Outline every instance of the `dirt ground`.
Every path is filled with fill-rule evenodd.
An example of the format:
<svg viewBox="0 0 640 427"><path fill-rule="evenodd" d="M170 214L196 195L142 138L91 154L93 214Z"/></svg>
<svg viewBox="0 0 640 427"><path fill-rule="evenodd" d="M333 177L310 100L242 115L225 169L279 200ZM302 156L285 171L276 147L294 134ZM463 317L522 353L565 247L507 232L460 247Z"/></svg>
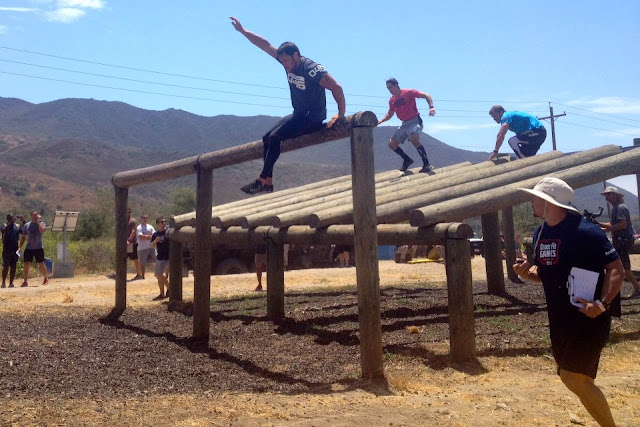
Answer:
<svg viewBox="0 0 640 427"><path fill-rule="evenodd" d="M275 322L266 318L265 293L255 293L256 275L212 276L211 338L208 343L191 341L193 277L184 280L185 303L170 307L166 301L151 301L158 291L154 279L128 283L128 308L118 321L106 318L114 303L114 281L104 276L83 276L70 279L52 279L49 287L0 289L0 425L281 426L544 426L595 425L576 397L570 395L558 379L550 352L544 298L539 285L507 283L507 295L500 297L487 295L483 258L473 258L477 361L466 364L453 364L448 357L448 317L444 267L441 263L399 264L387 260L380 263L381 305L386 385L373 385L360 380L357 304L354 268L292 271L286 273L286 318ZM610 402L617 424L624 426L640 425L640 300L623 300L623 317L614 321L610 343L604 350L597 381ZM630 294L631 286L625 282L622 295ZM634 256L633 264L640 267L640 256Z"/></svg>

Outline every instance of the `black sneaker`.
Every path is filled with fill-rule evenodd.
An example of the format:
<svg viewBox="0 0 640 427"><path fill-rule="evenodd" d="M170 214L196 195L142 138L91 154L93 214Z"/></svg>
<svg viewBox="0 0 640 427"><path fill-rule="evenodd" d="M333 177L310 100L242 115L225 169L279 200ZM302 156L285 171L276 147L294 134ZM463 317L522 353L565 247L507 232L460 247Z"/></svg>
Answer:
<svg viewBox="0 0 640 427"><path fill-rule="evenodd" d="M420 173L434 174L433 169L433 168L431 165L427 164L422 167L419 172Z"/></svg>
<svg viewBox="0 0 640 427"><path fill-rule="evenodd" d="M407 158L408 159L404 159L402 166L400 169L400 171L404 172L405 171L414 163L414 160Z"/></svg>
<svg viewBox="0 0 640 427"><path fill-rule="evenodd" d="M267 193L273 192L273 185L269 185L263 184L260 180L256 180L249 184L242 187L240 190L248 194L252 194Z"/></svg>

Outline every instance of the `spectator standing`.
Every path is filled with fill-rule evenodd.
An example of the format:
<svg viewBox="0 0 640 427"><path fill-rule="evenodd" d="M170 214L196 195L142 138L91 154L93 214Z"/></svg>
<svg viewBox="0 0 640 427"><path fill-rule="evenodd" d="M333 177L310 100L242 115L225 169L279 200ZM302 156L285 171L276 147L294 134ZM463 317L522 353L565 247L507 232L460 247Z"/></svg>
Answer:
<svg viewBox="0 0 640 427"><path fill-rule="evenodd" d="M640 298L640 285L632 272L629 254L635 240L635 233L631 222L629 209L624 203L624 196L615 186L607 186L605 190L599 194L604 195L606 200L612 206L609 222L599 223L605 232L611 232L613 245L619 255L625 270L625 277L630 281L634 288L634 292L628 298Z"/></svg>
<svg viewBox="0 0 640 427"><path fill-rule="evenodd" d="M419 172L428 173L432 169L427 156L425 148L420 142L420 133L423 129L423 122L418 110L416 102L417 98L425 98L429 106L429 116L434 116L436 112L431 95L414 89L401 89L398 82L395 78L391 78L386 81L387 88L392 95L389 101L389 109L387 113L378 123L378 125L390 119L391 119L395 113L402 122L401 126L395 131L388 144L391 150L403 158L403 163L399 171L406 171L414 161L398 146L408 139L416 149L420 156L423 162L423 166Z"/></svg>
<svg viewBox="0 0 640 427"><path fill-rule="evenodd" d="M491 160L496 157L507 133L509 130L517 134L507 141L519 159L535 155L538 151L546 138L546 128L539 122L537 118L527 113L516 111L506 111L501 105L494 105L488 114L501 126L496 139L495 148L487 160Z"/></svg>
<svg viewBox="0 0 640 427"><path fill-rule="evenodd" d="M154 300L160 300L168 297L169 283L167 274L169 269L169 259L170 243L168 238L166 235L166 221L163 216L156 218L157 231L153 233L151 240L151 246L157 250L157 258L155 266L155 275L157 279L160 293Z"/></svg>
<svg viewBox="0 0 640 427"><path fill-rule="evenodd" d="M127 241L127 255L128 259L132 260L136 269L136 275L130 280L132 281L139 280L143 279L143 275L138 257L137 248L138 248L137 239L137 221L132 215L131 208L127 208L127 216L128 226L127 230L128 234Z"/></svg>
<svg viewBox="0 0 640 427"><path fill-rule="evenodd" d="M23 274L24 280L21 287L28 287L28 276L31 263L34 258L39 265L40 270L44 278L42 285L45 286L49 284L48 273L44 260L44 250L42 238L43 233L46 232L46 224L41 221L41 217L37 211L32 211L30 214L31 220L23 225L22 229L22 233L19 245L21 249L26 239L27 244L24 253L24 261Z"/></svg>
<svg viewBox="0 0 640 427"><path fill-rule="evenodd" d="M291 42L285 42L276 49L272 44L261 36L245 29L237 18L230 17L233 27L244 36L253 44L278 61L283 67L287 73L293 109L293 113L283 118L272 127L263 137L263 156L264 166L258 179L240 189L247 194L254 194L274 191L272 179L273 168L280 154L280 147L283 140L314 132L320 129L327 113L325 88L330 90L337 104L338 113L329 120L326 127L330 128L345 114L346 106L343 89L326 70L323 66L301 55L297 46Z"/></svg>
<svg viewBox="0 0 640 427"><path fill-rule="evenodd" d="M155 249L151 247L151 240L155 229L148 222L148 215L144 213L141 217L141 222L136 229L136 237L138 244L137 250L138 262L139 260L142 279L145 279L146 266L149 262L153 262L156 260Z"/></svg>
<svg viewBox="0 0 640 427"><path fill-rule="evenodd" d="M578 397L589 414L602 426L615 426L607 399L594 382L597 373L601 352L609 337L613 304L620 290L624 273L624 268L617 253L605 234L598 226L583 218L579 211L570 205L575 191L561 179L547 177L538 182L533 189L520 189L533 195L532 206L534 215L543 219L543 224L534 231L533 259L514 264L513 269L519 276L543 284L547 306L552 352L558 367L558 375L566 387ZM596 273L597 277L594 295L588 299L576 298L581 307L572 304L567 284L574 267Z"/></svg>
<svg viewBox="0 0 640 427"><path fill-rule="evenodd" d="M263 290L262 283L262 273L266 267L267 259L267 248L265 244L257 245L254 257L254 264L255 262L257 281L258 283L254 291L258 292Z"/></svg>
<svg viewBox="0 0 640 427"><path fill-rule="evenodd" d="M6 281L7 275L9 272L9 288L13 288L16 271L17 262L19 258L19 243L21 232L20 226L16 225L14 215L11 213L6 216L7 221L1 228L3 248L2 255L3 262L2 269L2 288L6 288Z"/></svg>

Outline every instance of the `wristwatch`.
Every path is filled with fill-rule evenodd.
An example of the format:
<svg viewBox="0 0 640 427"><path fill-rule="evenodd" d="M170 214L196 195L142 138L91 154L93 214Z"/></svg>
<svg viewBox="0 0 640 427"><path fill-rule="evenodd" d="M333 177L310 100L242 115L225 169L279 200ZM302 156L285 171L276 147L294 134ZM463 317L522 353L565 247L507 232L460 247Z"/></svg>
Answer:
<svg viewBox="0 0 640 427"><path fill-rule="evenodd" d="M603 300L602 299L602 303L605 309L605 310L609 310L611 304L610 303Z"/></svg>

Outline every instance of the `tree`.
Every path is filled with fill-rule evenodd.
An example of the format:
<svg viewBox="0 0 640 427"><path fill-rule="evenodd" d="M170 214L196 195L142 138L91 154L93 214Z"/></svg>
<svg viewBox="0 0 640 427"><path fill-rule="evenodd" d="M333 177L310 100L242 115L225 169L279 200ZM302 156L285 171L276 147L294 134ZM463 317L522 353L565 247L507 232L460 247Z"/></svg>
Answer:
<svg viewBox="0 0 640 427"><path fill-rule="evenodd" d="M72 234L74 240L82 240L84 241L101 237L109 231L109 227L106 214L102 211L90 210L79 215L78 222L75 233Z"/></svg>
<svg viewBox="0 0 640 427"><path fill-rule="evenodd" d="M182 187L176 187L171 193L170 197L171 205L171 210L172 214L177 215L192 212L196 210L196 192L188 188Z"/></svg>

